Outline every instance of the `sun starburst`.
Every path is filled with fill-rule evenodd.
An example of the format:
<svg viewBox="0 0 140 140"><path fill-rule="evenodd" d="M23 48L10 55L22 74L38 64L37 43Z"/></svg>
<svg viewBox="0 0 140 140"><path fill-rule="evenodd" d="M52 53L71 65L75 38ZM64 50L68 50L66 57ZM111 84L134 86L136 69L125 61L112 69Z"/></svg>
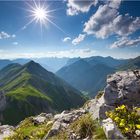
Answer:
<svg viewBox="0 0 140 140"><path fill-rule="evenodd" d="M52 19L56 17L52 16L52 13L60 9L61 8L55 9L51 9L50 11L50 5L48 5L47 6L46 1L36 1L34 0L29 3L26 4L29 6L29 9L26 10L29 12L28 18L29 16L30 20L25 26L27 26L33 22L41 24L40 25L42 31L42 26L48 27L47 26L49 22L51 24L60 30L64 33L65 33L58 25L54 23Z"/></svg>

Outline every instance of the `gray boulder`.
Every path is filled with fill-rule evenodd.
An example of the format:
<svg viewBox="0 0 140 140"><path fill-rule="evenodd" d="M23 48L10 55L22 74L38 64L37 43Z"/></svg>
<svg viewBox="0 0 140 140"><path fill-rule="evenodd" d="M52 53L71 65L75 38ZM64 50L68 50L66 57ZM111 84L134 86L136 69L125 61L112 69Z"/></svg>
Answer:
<svg viewBox="0 0 140 140"><path fill-rule="evenodd" d="M15 127L7 125L4 125L0 126L0 140L1 140L13 134L14 128Z"/></svg>
<svg viewBox="0 0 140 140"><path fill-rule="evenodd" d="M108 76L107 81L107 85L104 91L104 98L105 104L109 105L122 104L133 105L138 106L140 103L140 78L138 76L137 77L133 71L121 71L123 72L118 72L112 75Z"/></svg>
<svg viewBox="0 0 140 140"><path fill-rule="evenodd" d="M108 139L119 139L120 140L120 139L124 140L125 138L119 130L113 121L109 118L107 119L102 121L102 123L103 129Z"/></svg>
<svg viewBox="0 0 140 140"><path fill-rule="evenodd" d="M77 118L86 113L86 111L84 109L80 108L81 109L70 111L64 111L60 114L55 115L54 117L54 121L53 125L51 129L45 137L44 139L47 140L48 138L53 136L57 134L59 131L64 130L69 126L69 124L76 120Z"/></svg>

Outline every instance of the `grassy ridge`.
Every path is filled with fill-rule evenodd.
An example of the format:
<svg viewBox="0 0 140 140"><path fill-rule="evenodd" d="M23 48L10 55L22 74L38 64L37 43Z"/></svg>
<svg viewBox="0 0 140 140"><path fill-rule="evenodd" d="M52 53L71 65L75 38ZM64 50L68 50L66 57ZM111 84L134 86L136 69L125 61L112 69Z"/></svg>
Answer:
<svg viewBox="0 0 140 140"><path fill-rule="evenodd" d="M14 125L15 124L24 119L25 117L38 114L42 112L52 112L52 113L60 111L67 109L78 107L84 103L85 99L73 88L52 73L47 71L38 64L32 61L22 66L20 66L15 64L8 66L2 70L0 72L0 91L4 91L6 92L6 96L7 104L6 108L3 112L3 119L4 117L3 123L10 124Z"/></svg>

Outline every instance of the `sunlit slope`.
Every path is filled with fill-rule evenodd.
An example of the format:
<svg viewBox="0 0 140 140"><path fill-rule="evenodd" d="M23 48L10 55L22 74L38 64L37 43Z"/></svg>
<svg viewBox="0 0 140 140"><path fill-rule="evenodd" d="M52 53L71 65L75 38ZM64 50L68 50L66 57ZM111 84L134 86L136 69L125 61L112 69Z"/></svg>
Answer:
<svg viewBox="0 0 140 140"><path fill-rule="evenodd" d="M0 90L5 92L7 98L7 104L6 108L3 113L4 117L4 121L7 123L16 123L21 120L27 116L33 115L42 112L50 112L63 111L61 110L77 107L83 104L85 100L82 96L79 91L76 90L65 82L53 74L54 73L49 72L42 67L37 63L30 61L30 62L22 66L18 64L13 64L9 65L0 71Z"/></svg>

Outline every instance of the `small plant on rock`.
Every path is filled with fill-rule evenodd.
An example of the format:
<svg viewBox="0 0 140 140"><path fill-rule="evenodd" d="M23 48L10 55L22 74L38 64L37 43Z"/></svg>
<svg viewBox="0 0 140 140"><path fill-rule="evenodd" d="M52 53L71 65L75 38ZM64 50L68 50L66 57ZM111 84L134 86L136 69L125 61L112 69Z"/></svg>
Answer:
<svg viewBox="0 0 140 140"><path fill-rule="evenodd" d="M113 120L124 135L129 138L134 139L140 138L140 136L138 136L136 132L140 131L140 108L128 108L127 106L123 105L120 106L116 108L115 109L115 110L108 112L106 112L107 117L109 117Z"/></svg>

